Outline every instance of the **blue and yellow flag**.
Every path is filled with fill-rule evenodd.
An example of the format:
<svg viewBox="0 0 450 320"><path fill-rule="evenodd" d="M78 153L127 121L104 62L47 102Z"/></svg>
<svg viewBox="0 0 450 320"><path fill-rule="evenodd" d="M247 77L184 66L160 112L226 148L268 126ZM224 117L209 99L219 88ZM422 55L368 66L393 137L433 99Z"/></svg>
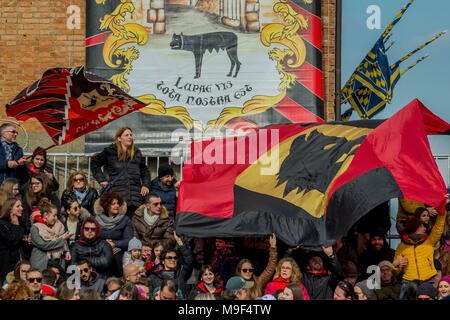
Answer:
<svg viewBox="0 0 450 320"><path fill-rule="evenodd" d="M408 4L404 6L389 25L363 60L358 66L347 82L341 92L341 103L350 103L351 107L341 115L341 120L348 121L352 115L353 109L357 111L361 119L371 119L385 108L386 103L391 103L393 95L393 89L403 74L428 57L426 56L422 57L406 69L400 72L400 64L407 59L433 41L441 36L446 32L442 32L433 38L409 53L404 57L390 66L386 53L393 44L392 42L388 47L384 47L392 34L390 32L395 25L401 18L413 1L411 0Z"/></svg>

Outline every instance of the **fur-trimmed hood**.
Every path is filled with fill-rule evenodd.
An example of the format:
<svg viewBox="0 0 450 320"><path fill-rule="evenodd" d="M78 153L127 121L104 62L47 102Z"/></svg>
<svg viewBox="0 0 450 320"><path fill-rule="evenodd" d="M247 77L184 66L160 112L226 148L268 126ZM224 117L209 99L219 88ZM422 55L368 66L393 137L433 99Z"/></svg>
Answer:
<svg viewBox="0 0 450 320"><path fill-rule="evenodd" d="M94 202L94 212L96 215L105 214L103 207L100 204L100 198ZM124 201L122 205L120 206L118 215L119 214L125 214L127 211L127 203Z"/></svg>
<svg viewBox="0 0 450 320"><path fill-rule="evenodd" d="M137 210L136 208L135 214L138 216L143 217L145 210L145 204L142 204ZM160 216L161 218L165 218L169 217L169 213L167 209L163 206L162 205L161 210Z"/></svg>

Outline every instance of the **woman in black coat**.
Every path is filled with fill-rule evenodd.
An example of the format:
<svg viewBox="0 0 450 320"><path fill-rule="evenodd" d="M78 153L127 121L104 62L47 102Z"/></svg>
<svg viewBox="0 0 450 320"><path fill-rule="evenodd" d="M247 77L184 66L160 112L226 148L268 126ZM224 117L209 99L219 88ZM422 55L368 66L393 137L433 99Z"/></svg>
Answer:
<svg viewBox="0 0 450 320"><path fill-rule="evenodd" d="M145 163L145 159L140 150L134 144L132 132L130 128L122 127L116 133L115 138L115 142L92 158L91 166L94 177L103 188L110 186L109 191L114 191L121 194L127 204L127 215L131 218L138 207L144 203L144 196L149 193L151 180L149 171ZM104 173L101 169L102 165L109 174L109 180L105 177ZM122 172L121 176L115 180L115 178Z"/></svg>
<svg viewBox="0 0 450 320"><path fill-rule="evenodd" d="M21 200L18 198L8 198L2 205L0 217L0 284L4 283L7 273L13 270L15 266L20 259L20 249L23 238L25 234L25 229L20 225L20 221L23 209Z"/></svg>
<svg viewBox="0 0 450 320"><path fill-rule="evenodd" d="M98 193L96 189L89 186L87 182L87 177L83 171L79 170L74 172L69 176L66 188L63 192L61 198L61 204L64 205L67 200L71 200L75 201L79 204L82 211L87 210L90 215L94 215L94 204L98 197ZM83 215L85 215L83 211Z"/></svg>

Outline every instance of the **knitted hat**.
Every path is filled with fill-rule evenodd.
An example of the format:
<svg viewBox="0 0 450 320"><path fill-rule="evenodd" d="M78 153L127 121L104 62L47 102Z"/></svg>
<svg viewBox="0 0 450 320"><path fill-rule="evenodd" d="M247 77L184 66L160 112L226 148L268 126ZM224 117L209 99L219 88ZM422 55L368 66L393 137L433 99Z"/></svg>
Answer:
<svg viewBox="0 0 450 320"><path fill-rule="evenodd" d="M443 277L439 280L438 285L442 282L448 282L446 283L450 284L450 275L447 275Z"/></svg>
<svg viewBox="0 0 450 320"><path fill-rule="evenodd" d="M390 268L392 267L392 263L391 262L387 260L385 260L381 261L378 265L378 266L380 269L384 266L388 266Z"/></svg>
<svg viewBox="0 0 450 320"><path fill-rule="evenodd" d="M141 250L142 248L142 242L138 239L135 237L134 237L129 241L128 246L128 251L134 250L136 249Z"/></svg>
<svg viewBox="0 0 450 320"><path fill-rule="evenodd" d="M166 175L174 175L174 171L170 165L168 164L163 164L159 166L158 171L158 178L164 177Z"/></svg>
<svg viewBox="0 0 450 320"><path fill-rule="evenodd" d="M432 284L428 282L427 282L420 284L417 291L417 296L424 295L426 295L434 299L436 291Z"/></svg>
<svg viewBox="0 0 450 320"><path fill-rule="evenodd" d="M409 234L414 234L421 225L422 223L420 220L414 217L411 217L407 222L405 226L404 234L411 235Z"/></svg>

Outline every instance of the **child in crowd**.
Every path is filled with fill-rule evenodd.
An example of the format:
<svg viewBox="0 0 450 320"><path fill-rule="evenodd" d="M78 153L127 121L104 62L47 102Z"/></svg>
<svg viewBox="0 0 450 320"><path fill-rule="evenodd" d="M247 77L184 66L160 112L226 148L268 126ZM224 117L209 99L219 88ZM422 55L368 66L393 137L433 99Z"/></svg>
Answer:
<svg viewBox="0 0 450 320"><path fill-rule="evenodd" d="M66 232L64 226L61 221L58 220L58 211L56 206L51 204L47 198L42 198L39 203L38 210L33 213L32 217L33 225L31 229L31 239L34 246L32 251L30 260L32 267L41 270L46 269L50 265L58 265L65 266L64 260L69 261L71 258L68 245L67 240L72 235L70 232Z"/></svg>
<svg viewBox="0 0 450 320"><path fill-rule="evenodd" d="M153 249L151 253L150 260L149 258L146 262L145 269L146 269L147 275L149 275L155 270L162 269L163 267L162 263L160 259L161 254L164 250L164 245L160 242L159 241Z"/></svg>
<svg viewBox="0 0 450 320"><path fill-rule="evenodd" d="M141 256L142 244L140 240L135 237L134 237L129 241L128 246L128 251L124 253L122 261L123 265L124 266L128 264L133 264L139 267L144 267L144 262L141 258Z"/></svg>

